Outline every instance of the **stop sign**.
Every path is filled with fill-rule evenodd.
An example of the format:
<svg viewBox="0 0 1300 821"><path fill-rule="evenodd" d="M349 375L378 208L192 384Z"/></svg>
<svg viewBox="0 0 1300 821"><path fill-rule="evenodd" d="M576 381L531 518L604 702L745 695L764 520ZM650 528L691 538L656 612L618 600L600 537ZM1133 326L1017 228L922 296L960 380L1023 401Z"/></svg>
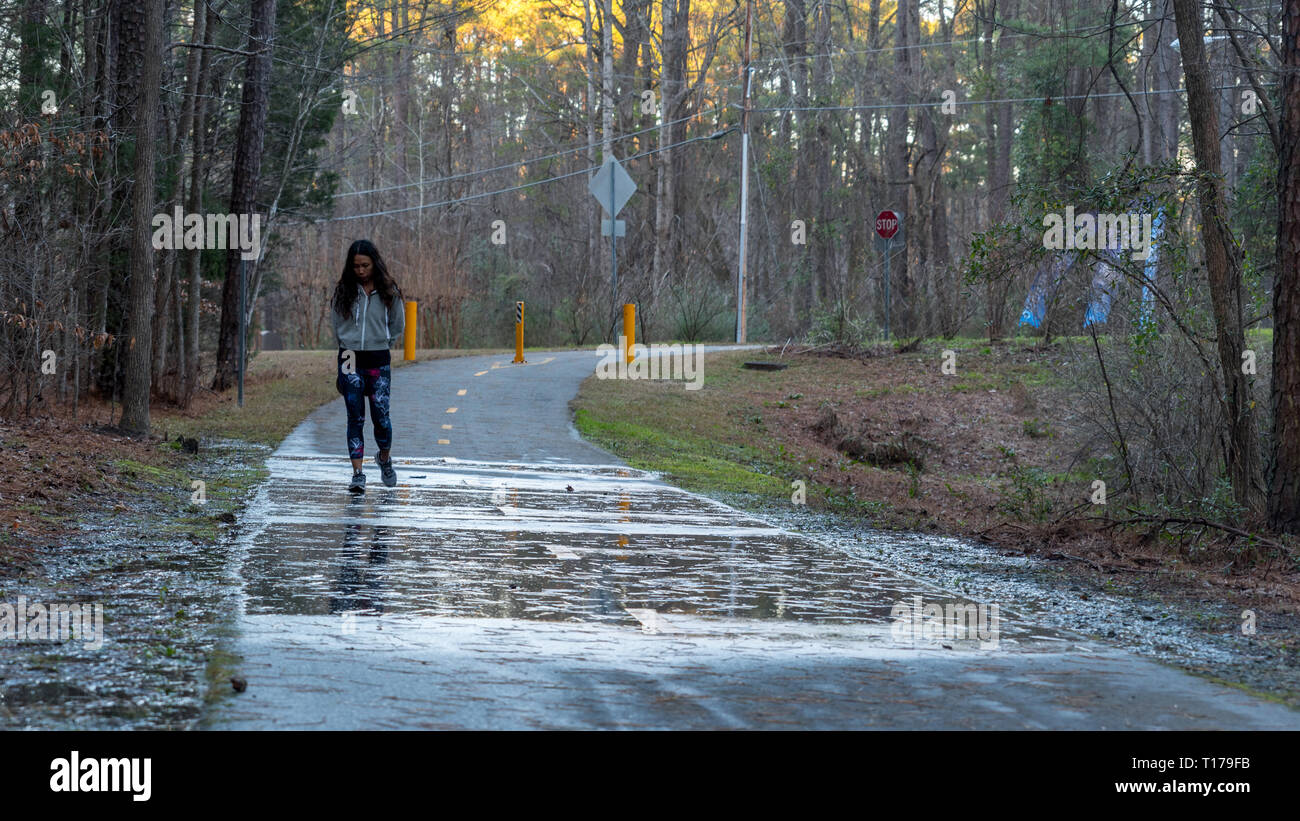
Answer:
<svg viewBox="0 0 1300 821"><path fill-rule="evenodd" d="M891 210L883 210L878 214L875 224L875 228L879 236L883 239L888 240L894 237L898 230L900 220L897 214Z"/></svg>

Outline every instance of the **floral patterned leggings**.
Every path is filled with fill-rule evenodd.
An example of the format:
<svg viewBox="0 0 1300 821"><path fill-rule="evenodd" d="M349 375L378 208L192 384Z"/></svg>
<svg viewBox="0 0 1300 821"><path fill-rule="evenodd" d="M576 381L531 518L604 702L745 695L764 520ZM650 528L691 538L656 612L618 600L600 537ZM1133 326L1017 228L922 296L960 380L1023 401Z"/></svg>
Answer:
<svg viewBox="0 0 1300 821"><path fill-rule="evenodd" d="M336 384L345 401L347 413L347 440L350 459L361 459L364 455L364 441L365 403L368 396L376 443L381 451L389 450L392 440L392 427L389 410L391 367L387 366L376 368L354 368L352 373L345 373L341 358Z"/></svg>

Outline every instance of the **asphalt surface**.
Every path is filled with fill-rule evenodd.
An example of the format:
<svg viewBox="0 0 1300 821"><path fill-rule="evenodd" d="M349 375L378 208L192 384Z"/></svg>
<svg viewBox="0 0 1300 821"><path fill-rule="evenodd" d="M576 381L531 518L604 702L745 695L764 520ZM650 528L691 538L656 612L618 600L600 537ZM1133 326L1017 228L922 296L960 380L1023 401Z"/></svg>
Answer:
<svg viewBox="0 0 1300 821"><path fill-rule="evenodd" d="M269 476L244 518L236 573L244 595L233 649L248 689L214 705L204 723L214 729L818 728L823 729L1300 729L1298 712L1089 641L1039 627L1016 616L1013 603L979 603L665 484L577 438L567 404L599 361L593 352L531 353L527 365L511 365L508 356L445 359L402 368L394 373L392 399L399 486L382 487L367 429L368 493L350 495L342 400L314 412L272 455ZM898 607L927 615L923 607L980 609L979 630L935 629L942 621L903 622Z"/></svg>

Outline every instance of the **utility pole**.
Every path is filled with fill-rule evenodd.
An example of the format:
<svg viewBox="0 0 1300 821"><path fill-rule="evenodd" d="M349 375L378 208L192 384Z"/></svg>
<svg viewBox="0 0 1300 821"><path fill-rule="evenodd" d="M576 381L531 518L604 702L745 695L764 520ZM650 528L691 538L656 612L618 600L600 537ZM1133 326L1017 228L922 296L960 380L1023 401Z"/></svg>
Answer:
<svg viewBox="0 0 1300 821"><path fill-rule="evenodd" d="M737 291L736 343L745 343L747 339L747 295L746 291L747 261L747 216L749 161L749 119L751 102L750 98L753 0L747 0L746 7L744 42L744 54L741 77L743 93L741 122L742 140L742 155L739 240L739 263Z"/></svg>

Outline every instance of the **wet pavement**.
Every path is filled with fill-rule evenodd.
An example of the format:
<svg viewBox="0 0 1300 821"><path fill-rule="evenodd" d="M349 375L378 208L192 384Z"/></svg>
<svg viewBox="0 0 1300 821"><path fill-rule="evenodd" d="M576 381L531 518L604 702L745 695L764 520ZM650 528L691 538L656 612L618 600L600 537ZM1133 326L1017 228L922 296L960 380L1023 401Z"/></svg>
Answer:
<svg viewBox="0 0 1300 821"><path fill-rule="evenodd" d="M1079 729L1300 728L1297 712L1060 631L1040 628L1005 601L979 634L898 631L898 606L991 609L867 558L868 551L825 544L660 482L579 439L569 423L568 402L599 360L593 352L531 354L525 366L500 356L448 359L403 368L394 375L393 408L399 487L385 489L370 458L367 494L349 495L342 401L310 415L269 460L270 474L242 521L236 571L243 594L234 651L249 689L214 706L204 723L219 729L509 728L1075 728Z"/></svg>

